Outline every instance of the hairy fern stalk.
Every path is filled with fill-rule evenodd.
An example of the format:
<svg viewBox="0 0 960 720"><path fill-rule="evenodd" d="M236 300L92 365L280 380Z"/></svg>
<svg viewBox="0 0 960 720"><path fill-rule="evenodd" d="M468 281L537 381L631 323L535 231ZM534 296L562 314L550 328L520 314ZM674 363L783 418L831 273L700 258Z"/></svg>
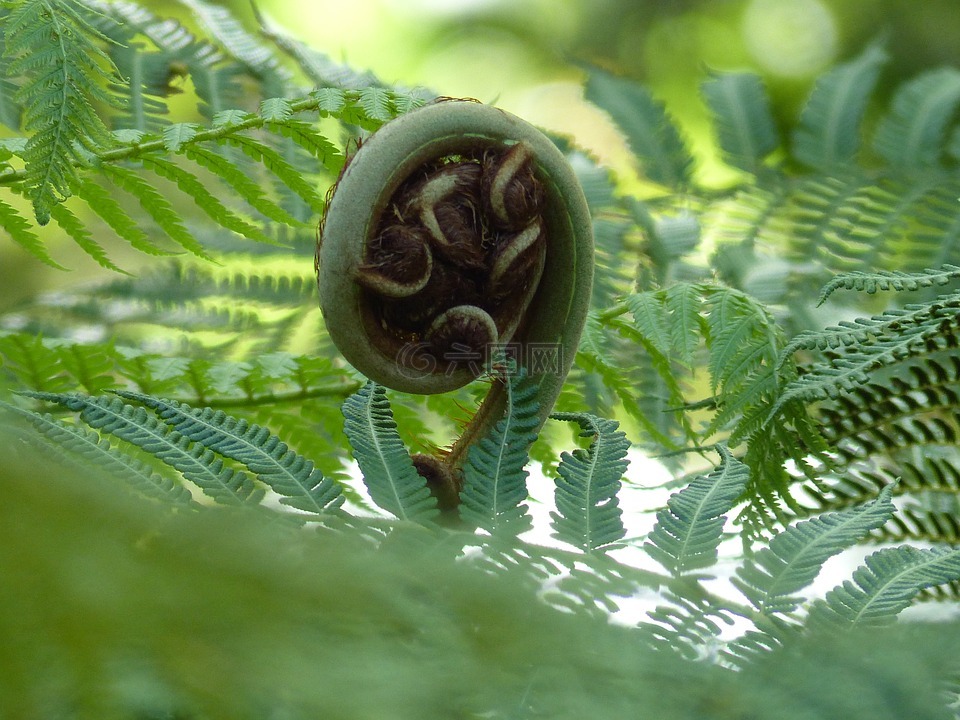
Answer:
<svg viewBox="0 0 960 720"><path fill-rule="evenodd" d="M0 426L11 460L0 517L0 618L21 618L29 630L0 621L0 716L211 717L229 706L233 717L355 715L428 717L590 714L617 718L644 706L659 717L756 716L776 707L788 718L810 710L800 701L829 684L823 716L946 717L956 624L898 632L896 618L925 599L955 603L960 589L960 256L960 150L951 124L960 105L960 70L936 67L904 82L884 108L873 99L887 59L876 45L819 76L788 133L778 124L761 76L712 72L700 87L731 182L723 190L701 186L696 158L666 108L635 81L587 67L584 94L623 133L642 181L624 188L612 173L567 141L556 141L576 171L592 216L598 268L586 330L549 423L528 373L499 367L461 391L426 397L390 392L346 366L323 329L311 263L320 215L358 137L434 99L428 91L390 86L307 47L260 14L254 31L208 0L182 0L190 22L161 17L132 1L14 0L0 8L0 187L0 226L37 261L59 268L65 239L106 269L106 280L39 296L0 318ZM418 456L440 456L483 389L502 392L502 408L463 454L453 491L422 472ZM672 474L672 493L663 508L637 510L627 500L642 482L630 449L657 455ZM827 562L860 547L856 570L825 593L812 590ZM628 598L655 598L629 628L608 623ZM381 663L378 689L342 671L372 658ZM899 693L904 706L861 704L880 685ZM227 658L256 669L262 681L239 686ZM886 653L890 668L862 664L867 652ZM543 523L535 512L545 496L533 482L552 485ZM639 533L638 512L651 512L652 531ZM684 693L663 688L664 667ZM111 577L104 590L81 575ZM66 598L60 609L34 598Z"/></svg>

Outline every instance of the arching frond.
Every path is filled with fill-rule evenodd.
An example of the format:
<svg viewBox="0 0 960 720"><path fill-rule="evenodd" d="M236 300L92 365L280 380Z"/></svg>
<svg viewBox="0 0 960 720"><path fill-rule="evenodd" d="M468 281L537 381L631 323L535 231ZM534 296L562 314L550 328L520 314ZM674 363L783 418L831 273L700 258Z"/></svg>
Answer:
<svg viewBox="0 0 960 720"><path fill-rule="evenodd" d="M954 280L960 278L960 267L953 265L945 265L939 268L932 268L917 272L889 271L880 270L871 272L855 271L838 275L825 285L816 304L821 305L835 292L840 289L861 291L871 294L883 291L915 291L919 289L945 285Z"/></svg>
<svg viewBox="0 0 960 720"><path fill-rule="evenodd" d="M718 141L726 161L733 166L755 174L765 159L780 143L763 82L758 75L747 73L716 73L701 85L701 91L713 115Z"/></svg>
<svg viewBox="0 0 960 720"><path fill-rule="evenodd" d="M586 98L608 113L624 134L632 151L639 161L641 174L652 181L672 188L685 186L690 181L693 162L679 134L662 105L653 98L645 88L628 80L614 76L596 68L590 68L585 91Z"/></svg>
<svg viewBox="0 0 960 720"><path fill-rule="evenodd" d="M113 66L100 45L104 37L85 20L83 6L73 0L25 0L17 4L4 23L5 54L13 59L6 70L9 76L25 76L27 80L16 93L16 99L24 104L23 128L31 133L24 150L26 165L26 182L38 222L41 226L48 222L51 207L71 195L71 186L77 178L75 163L86 164L86 152L112 143L106 127L93 108L96 103L114 104L115 99L102 88L101 81L113 79Z"/></svg>
<svg viewBox="0 0 960 720"><path fill-rule="evenodd" d="M528 451L536 436L534 430L538 423L537 386L522 369L505 381L507 398L503 416L486 437L471 446L463 469L464 483L461 493L461 515L466 522L494 533L514 535L529 529L531 521L525 501L528 495L526 486Z"/></svg>
<svg viewBox="0 0 960 720"><path fill-rule="evenodd" d="M879 76L880 70L887 57L885 52L875 45L870 45L859 58L838 66L819 78L800 117L799 124L793 135L793 155L808 166L820 170L832 170L853 159L860 145L861 123L869 97Z"/></svg>
<svg viewBox="0 0 960 720"><path fill-rule="evenodd" d="M622 539L625 533L617 498L621 479L628 465L626 457L630 444L616 422L585 414L555 413L553 419L575 422L581 427L580 436L593 438L587 451L578 449L571 453L563 452L557 470L558 477L555 498L556 512L551 513L554 536L586 552L594 552Z"/></svg>
<svg viewBox="0 0 960 720"><path fill-rule="evenodd" d="M277 437L264 428L211 408L193 408L186 404L136 393L120 391L119 396L138 402L155 411L161 419L181 435L204 447L243 464L263 482L281 496L281 503L310 513L321 514L336 508L343 502L339 485L324 476L311 461L296 453Z"/></svg>
<svg viewBox="0 0 960 720"><path fill-rule="evenodd" d="M264 494L245 473L228 468L216 454L201 444L194 443L159 420L144 408L131 406L116 397L91 397L79 395L32 392L26 394L39 400L57 403L80 414L80 419L92 427L131 443L166 463L181 473L185 479L195 484L218 503L229 504L258 503Z"/></svg>
<svg viewBox="0 0 960 720"><path fill-rule="evenodd" d="M715 564L726 517L743 491L749 476L749 469L730 454L724 446L718 446L722 462L711 474L698 476L687 487L671 496L666 507L657 513L657 523L643 546L648 554L675 576L697 576Z"/></svg>
<svg viewBox="0 0 960 720"><path fill-rule="evenodd" d="M853 577L827 593L826 597L813 603L810 609L810 624L814 627L824 624L832 630L847 629L857 626L876 626L892 623L900 612L910 605L911 601L922 589L960 580L960 551L944 547L924 550L907 546L883 549L867 557L864 564L854 571Z"/></svg>
<svg viewBox="0 0 960 720"><path fill-rule="evenodd" d="M190 492L174 478L161 475L143 462L124 453L110 444L109 440L86 428L66 423L47 414L35 413L0 401L0 411L17 415L31 425L44 437L50 441L55 452L70 456L71 465L76 469L88 471L91 465L117 476L144 496L179 505L192 504Z"/></svg>
<svg viewBox="0 0 960 720"><path fill-rule="evenodd" d="M901 86L895 94L890 112L879 122L873 143L875 151L891 165L899 169L916 170L940 167L944 148L944 137L946 129L960 103L960 71L954 68L946 67L928 71Z"/></svg>
<svg viewBox="0 0 960 720"><path fill-rule="evenodd" d="M767 547L761 549L740 567L732 581L758 611L764 614L789 613L795 610L803 599L795 594L809 585L819 573L826 560L854 544L868 532L886 522L895 511L891 499L892 486L884 489L876 500L859 508L833 513L828 513L793 526L773 537Z"/></svg>
<svg viewBox="0 0 960 720"><path fill-rule="evenodd" d="M385 389L370 381L343 403L344 431L347 436L371 497L376 504L402 520L428 521L438 513L435 496L431 495L424 478L417 473L409 455L400 441Z"/></svg>

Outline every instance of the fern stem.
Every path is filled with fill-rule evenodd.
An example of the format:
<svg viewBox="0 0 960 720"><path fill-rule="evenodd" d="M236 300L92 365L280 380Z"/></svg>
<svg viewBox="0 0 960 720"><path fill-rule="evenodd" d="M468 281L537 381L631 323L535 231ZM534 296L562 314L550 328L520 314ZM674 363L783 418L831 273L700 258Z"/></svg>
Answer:
<svg viewBox="0 0 960 720"><path fill-rule="evenodd" d="M196 132L194 136L183 143L183 146L215 141L236 135L247 130L256 130L271 124L278 124L277 120L264 118L260 115L251 113L243 121L227 123ZM113 163L136 158L149 153L161 152L165 153L170 152L166 142L162 137L105 149L94 155L100 163ZM326 114L323 108L326 101L321 96L310 96L289 102L291 114L316 111ZM18 183L27 179L28 173L26 169L11 169L0 173L0 185L8 185ZM344 101L349 103L358 100L359 93L344 91ZM75 161L74 166L81 165Z"/></svg>
<svg viewBox="0 0 960 720"><path fill-rule="evenodd" d="M191 397L169 398L178 402L195 405L201 403L205 406L213 408L247 408L288 404L299 404L306 400L322 398L346 398L362 388L364 383L357 381L350 383L340 383L314 387L307 390L300 390L283 393L270 393L247 396L240 396L206 397L200 398L195 396Z"/></svg>

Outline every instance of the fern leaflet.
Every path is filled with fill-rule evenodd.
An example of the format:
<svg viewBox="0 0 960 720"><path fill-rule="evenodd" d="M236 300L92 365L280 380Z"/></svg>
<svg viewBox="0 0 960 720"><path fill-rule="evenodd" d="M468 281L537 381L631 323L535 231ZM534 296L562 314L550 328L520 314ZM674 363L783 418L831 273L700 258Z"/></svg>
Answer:
<svg viewBox="0 0 960 720"><path fill-rule="evenodd" d="M203 446L243 464L262 481L281 496L281 503L310 513L321 514L336 508L343 502L339 485L324 476L310 461L293 451L265 428L228 415L222 411L209 408L194 408L184 403L166 400L138 393L119 391L119 396L137 401L154 410L161 419L182 435Z"/></svg>
<svg viewBox="0 0 960 720"><path fill-rule="evenodd" d="M625 79L616 77L598 69L590 68L585 93L586 98L607 112L624 133L632 151L640 161L642 173L652 181L670 187L682 187L690 182L693 162L675 126L661 104L654 100L646 89Z"/></svg>
<svg viewBox="0 0 960 720"><path fill-rule="evenodd" d="M700 87L714 118L719 144L725 160L732 166L754 173L760 169L763 159L779 145L779 139L763 83L758 75L746 73L725 73L714 75Z"/></svg>
<svg viewBox="0 0 960 720"><path fill-rule="evenodd" d="M883 490L875 501L854 509L826 514L797 524L774 536L768 546L761 549L738 569L732 582L762 614L789 613L796 609L803 599L792 595L810 584L820 571L826 560L852 545L870 531L883 525L895 513L891 500L892 484Z"/></svg>
<svg viewBox="0 0 960 720"><path fill-rule="evenodd" d="M229 468L209 449L200 444L191 445L189 439L164 424L144 408L128 405L115 397L93 397L71 394L28 392L27 396L59 404L80 414L80 418L93 428L112 434L142 449L171 466L217 502L225 504L259 503L263 493L246 474Z"/></svg>
<svg viewBox="0 0 960 720"><path fill-rule="evenodd" d="M932 586L960 580L960 550L946 548L920 549L908 546L883 549L867 557L864 564L854 571L852 579L828 592L824 599L815 601L810 609L810 622L813 627L826 625L832 629L880 625L892 623L898 614L909 605L918 592Z"/></svg>
<svg viewBox="0 0 960 720"><path fill-rule="evenodd" d="M666 507L657 513L657 522L644 545L646 552L675 576L702 576L692 574L712 567L716 562L726 517L743 491L749 478L749 470L722 446L717 446L723 462L711 474L698 476L687 487L671 496Z"/></svg>
<svg viewBox="0 0 960 720"><path fill-rule="evenodd" d="M620 481L628 465L626 457L630 444L617 422L585 414L554 413L552 419L575 422L581 426L581 436L594 438L586 451L578 449L572 453L563 453L557 471L558 476L555 497L556 512L551 512L554 536L586 552L592 552L610 545L622 539L626 532L621 517L617 494L621 486Z"/></svg>
<svg viewBox="0 0 960 720"><path fill-rule="evenodd" d="M874 148L889 164L899 169L918 169L935 168L939 166L944 145L944 134L960 102L960 71L946 67L924 73L900 87L893 98L892 109L880 122L874 137Z"/></svg>
<svg viewBox="0 0 960 720"><path fill-rule="evenodd" d="M71 455L72 465L88 469L91 463L121 478L144 496L180 505L192 503L190 492L180 483L159 474L144 463L120 451L95 432L79 426L68 424L49 415L28 411L0 401L0 409L19 416L33 426L41 435L50 440L57 452Z"/></svg>
<svg viewBox="0 0 960 720"><path fill-rule="evenodd" d="M365 386L348 398L343 404L344 428L370 494L375 503L400 519L421 522L428 520L438 513L436 500L430 493L425 479L418 474L398 435L385 388L369 381Z"/></svg>
<svg viewBox="0 0 960 720"><path fill-rule="evenodd" d="M30 79L16 94L17 101L25 104L23 127L32 132L24 151L28 185L38 223L44 226L49 220L51 207L71 195L71 185L78 179L74 163L86 164L83 148L92 151L111 144L110 135L92 106L97 102L116 104L115 98L99 87L98 81L112 79L112 63L98 44L107 39L86 21L83 6L73 0L23 0L5 20L5 55L13 59L7 70L9 75L27 75Z"/></svg>
<svg viewBox="0 0 960 720"><path fill-rule="evenodd" d="M793 155L802 162L819 170L832 170L851 160L859 147L860 124L871 92L878 78L880 69L886 58L886 53L878 47L872 45L859 57L835 68L818 79L803 111L793 137Z"/></svg>
<svg viewBox="0 0 960 720"><path fill-rule="evenodd" d="M539 425L536 382L521 369L505 381L506 403L503 417L485 437L471 446L463 469L464 485L460 494L461 504L461 516L469 523L494 533L500 532L516 535L530 527L531 519L523 502L527 497L525 465L528 459L529 449L536 437L535 428Z"/></svg>

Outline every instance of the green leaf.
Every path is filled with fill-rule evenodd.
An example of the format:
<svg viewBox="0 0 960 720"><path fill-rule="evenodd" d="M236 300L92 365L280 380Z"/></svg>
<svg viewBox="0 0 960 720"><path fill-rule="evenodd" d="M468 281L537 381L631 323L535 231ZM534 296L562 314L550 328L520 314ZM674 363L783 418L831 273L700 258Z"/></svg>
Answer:
<svg viewBox="0 0 960 720"><path fill-rule="evenodd" d="M895 510L891 501L892 485L887 485L876 500L865 505L848 510L830 513L799 523L774 536L767 547L762 548L739 568L732 582L750 601L757 610L764 614L793 612L803 600L795 594L813 582L824 564L829 558L850 547L872 530L880 527L891 518Z"/></svg>
<svg viewBox="0 0 960 720"><path fill-rule="evenodd" d="M80 219L64 205L60 204L50 207L51 216L64 231L68 235L76 242L78 246L104 268L123 274L130 275L111 261L101 245L96 242Z"/></svg>
<svg viewBox="0 0 960 720"><path fill-rule="evenodd" d="M210 408L194 408L184 403L162 399L142 394L122 391L117 393L122 397L137 401L156 411L162 420L182 435L207 448L243 464L263 482L281 496L280 503L316 514L326 513L342 504L343 498L338 484L324 477L312 462L292 450L277 437L263 427Z"/></svg>
<svg viewBox="0 0 960 720"><path fill-rule="evenodd" d="M630 443L615 421L603 419L589 414L555 413L551 417L556 420L576 422L581 426L581 437L592 437L590 448L561 454L555 496L556 512L551 512L553 536L588 553L607 547L622 539L626 533L622 520L617 495L621 485L621 479L629 464L626 458Z"/></svg>
<svg viewBox="0 0 960 720"><path fill-rule="evenodd" d="M438 514L436 500L430 493L425 479L418 474L396 431L396 425L384 388L372 382L368 383L345 401L341 409L345 418L344 431L347 436L371 497L376 504L402 520L426 521Z"/></svg>
<svg viewBox="0 0 960 720"><path fill-rule="evenodd" d="M168 151L176 153L180 152L183 145L193 140L200 128L200 126L194 123L175 123L164 128L162 134L164 146Z"/></svg>
<svg viewBox="0 0 960 720"><path fill-rule="evenodd" d="M99 217L123 239L130 243L136 249L147 254L157 256L172 255L170 251L160 248L151 241L148 236L124 210L109 192L100 185L90 180L85 179L75 187L76 195L84 200Z"/></svg>
<svg viewBox="0 0 960 720"><path fill-rule="evenodd" d="M290 103L286 98L270 98L261 101L259 108L259 113L263 119L269 122L284 122L291 118L292 110Z"/></svg>
<svg viewBox="0 0 960 720"><path fill-rule="evenodd" d="M855 626L880 626L892 623L900 612L909 606L917 593L926 588L960 580L960 550L944 547L925 549L903 546L883 549L867 557L864 564L854 571L853 577L827 593L824 599L815 601L810 609L810 623L812 627L827 626L832 630L849 629Z"/></svg>
<svg viewBox="0 0 960 720"><path fill-rule="evenodd" d="M27 79L14 98L24 106L23 127L31 133L25 149L27 184L38 224L43 225L49 221L51 208L71 195L71 186L79 179L74 165L86 163L84 149L112 145L110 134L94 109L95 102L114 104L116 99L100 87L103 80L112 80L113 63L99 45L106 38L87 22L82 7L72 0L26 0L17 4L5 21L5 55L13 59L6 70L9 77L24 75Z"/></svg>
<svg viewBox="0 0 960 720"><path fill-rule="evenodd" d="M164 196L137 173L130 169L104 163L100 169L120 187L135 197L141 206L172 240L197 256L207 260L212 259L200 243L187 229L181 221L177 212Z"/></svg>
<svg viewBox="0 0 960 720"><path fill-rule="evenodd" d="M676 128L660 103L655 101L646 89L638 83L611 75L598 69L590 68L585 93L587 99L608 113L624 134L629 145L639 162L641 173L652 181L673 188L682 187L690 184L693 161Z"/></svg>
<svg viewBox="0 0 960 720"><path fill-rule="evenodd" d="M47 252L43 242L31 229L30 223L11 206L0 200L0 226L4 229L11 239L32 255L49 266L62 270L67 269L56 262Z"/></svg>
<svg viewBox="0 0 960 720"><path fill-rule="evenodd" d="M701 85L701 90L712 113L720 147L727 163L755 174L761 166L763 159L779 145L779 138L770 108L769 100L761 78L753 73L716 73Z"/></svg>
<svg viewBox="0 0 960 720"><path fill-rule="evenodd" d="M275 150L249 137L237 135L222 137L222 142L239 148L247 155L259 163L261 163L307 203L316 212L322 212L324 206L322 198L318 194L313 183L309 182L298 169L293 166Z"/></svg>
<svg viewBox="0 0 960 720"><path fill-rule="evenodd" d="M174 468L218 503L229 504L258 503L264 494L246 474L224 467L223 461L201 444L191 444L188 439L158 420L144 408L129 406L116 397L91 397L79 395L30 392L28 396L62 405L75 412L79 412L81 420L100 431L112 434L142 449Z"/></svg>
<svg viewBox="0 0 960 720"><path fill-rule="evenodd" d="M392 100L392 93L384 88L376 87L365 87L360 90L359 95L359 104L370 118L381 121L387 121L395 117L396 113L393 107Z"/></svg>
<svg viewBox="0 0 960 720"><path fill-rule="evenodd" d="M95 432L82 427L68 424L49 415L31 412L0 401L0 409L21 416L53 444L56 452L69 455L74 465L88 471L91 465L103 469L128 483L144 496L181 505L193 505L190 492L181 484L159 474L144 463L122 452Z"/></svg>
<svg viewBox="0 0 960 720"><path fill-rule="evenodd" d="M201 180L180 166L152 155L147 155L142 158L143 166L152 170L160 176L175 182L181 191L191 198L210 218L223 227L234 232L243 237L275 245L274 240L259 228L241 217L225 206L217 196L213 194Z"/></svg>
<svg viewBox="0 0 960 720"><path fill-rule="evenodd" d="M675 576L705 577L701 571L711 568L716 564L726 516L745 489L749 476L749 469L730 454L724 446L717 446L723 462L711 474L698 476L687 487L671 496L666 507L657 513L657 522L644 547L648 554Z"/></svg>
<svg viewBox="0 0 960 720"><path fill-rule="evenodd" d="M526 470L529 449L536 437L535 428L539 425L537 394L537 384L521 370L506 381L506 405L503 416L484 438L470 446L463 471L464 484L461 494L461 516L466 522L494 533L500 532L515 535L528 529L531 521L526 504L522 504L527 497Z"/></svg>
<svg viewBox="0 0 960 720"><path fill-rule="evenodd" d="M218 178L235 191L253 208L271 220L295 227L299 227L303 224L266 196L261 184L252 178L243 170L222 154L192 144L184 147L184 154L199 165L214 173Z"/></svg>
<svg viewBox="0 0 960 720"><path fill-rule="evenodd" d="M960 71L950 67L946 67L926 72L898 88L893 100L891 110L879 123L874 139L874 147L878 154L894 167L908 169L923 169L937 166L944 148L945 132L960 103Z"/></svg>
<svg viewBox="0 0 960 720"><path fill-rule="evenodd" d="M887 58L886 53L875 45L871 45L862 55L854 60L836 67L819 78L801 114L799 124L793 134L793 156L801 162L819 170L830 171L842 166L854 158L860 144L861 124L869 97L878 79L881 67Z"/></svg>

